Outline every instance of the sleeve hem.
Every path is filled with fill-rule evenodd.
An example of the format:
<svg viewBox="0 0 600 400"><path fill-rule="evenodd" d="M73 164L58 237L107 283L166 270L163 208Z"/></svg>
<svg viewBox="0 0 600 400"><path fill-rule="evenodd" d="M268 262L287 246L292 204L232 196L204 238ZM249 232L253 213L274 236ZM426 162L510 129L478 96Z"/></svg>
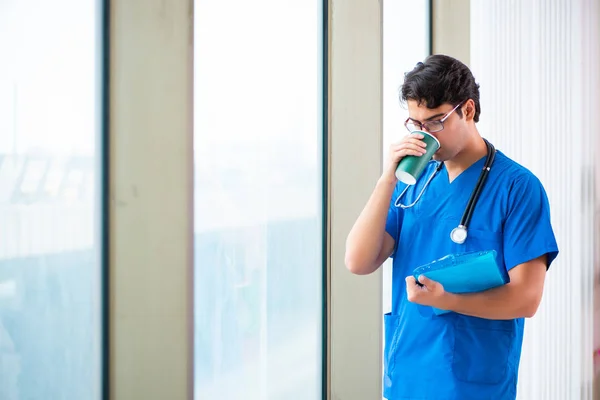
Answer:
<svg viewBox="0 0 600 400"><path fill-rule="evenodd" d="M547 248L531 251L527 251L526 253L522 253L517 256L511 257L508 259L505 258L505 263L507 271L509 271L515 267L521 264L528 262L537 258L543 255L548 255L547 265L547 269L548 269L557 256L559 252L557 246L548 246Z"/></svg>

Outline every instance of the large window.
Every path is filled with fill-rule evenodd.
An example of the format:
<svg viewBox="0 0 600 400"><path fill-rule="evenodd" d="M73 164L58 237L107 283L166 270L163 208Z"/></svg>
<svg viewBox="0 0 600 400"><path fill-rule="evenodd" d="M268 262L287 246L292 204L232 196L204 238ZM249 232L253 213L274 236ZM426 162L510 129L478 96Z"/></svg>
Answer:
<svg viewBox="0 0 600 400"><path fill-rule="evenodd" d="M0 214L0 400L100 399L100 308L99 159L98 27L98 3L94 0L19 1L3 0L0 4Z"/></svg>
<svg viewBox="0 0 600 400"><path fill-rule="evenodd" d="M322 382L323 205L322 54L322 3L317 0L302 3L286 0L231 1L197 0L195 4L195 133L195 393L197 399L289 399L308 400L321 398Z"/></svg>

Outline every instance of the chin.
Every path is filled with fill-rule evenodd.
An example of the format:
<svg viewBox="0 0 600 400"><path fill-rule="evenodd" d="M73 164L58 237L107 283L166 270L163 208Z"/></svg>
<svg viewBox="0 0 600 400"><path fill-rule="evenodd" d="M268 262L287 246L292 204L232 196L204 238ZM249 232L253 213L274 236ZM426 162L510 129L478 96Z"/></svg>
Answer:
<svg viewBox="0 0 600 400"><path fill-rule="evenodd" d="M436 153L435 153L432 158L433 160L437 161L441 161L441 162L445 161L445 160L442 154Z"/></svg>

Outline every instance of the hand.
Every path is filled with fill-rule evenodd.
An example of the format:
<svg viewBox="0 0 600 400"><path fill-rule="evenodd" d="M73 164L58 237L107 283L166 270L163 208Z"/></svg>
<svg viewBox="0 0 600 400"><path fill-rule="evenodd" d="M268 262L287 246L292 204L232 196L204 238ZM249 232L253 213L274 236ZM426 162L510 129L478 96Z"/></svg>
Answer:
<svg viewBox="0 0 600 400"><path fill-rule="evenodd" d="M420 286L413 276L409 276L405 279L406 283L407 298L411 302L418 304L444 309L448 309L446 305L448 298L448 293L444 290L443 285L422 275L419 278Z"/></svg>
<svg viewBox="0 0 600 400"><path fill-rule="evenodd" d="M422 140L424 136L418 133L414 133L406 136L399 142L391 145L390 148L387 160L387 164L382 175L382 179L391 184L396 184L397 180L395 173L396 168L401 159L408 155L421 156L426 153L425 146L426 148L426 143Z"/></svg>

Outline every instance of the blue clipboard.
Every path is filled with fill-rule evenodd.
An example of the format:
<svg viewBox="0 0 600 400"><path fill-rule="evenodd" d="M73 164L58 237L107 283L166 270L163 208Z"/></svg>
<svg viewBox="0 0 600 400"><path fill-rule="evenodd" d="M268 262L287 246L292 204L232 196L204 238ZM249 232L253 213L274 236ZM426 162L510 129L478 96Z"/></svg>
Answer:
<svg viewBox="0 0 600 400"><path fill-rule="evenodd" d="M438 282L441 283L446 291L457 294L478 292L504 285L510 281L508 273L503 266L498 265L496 258L496 250L479 251L456 254L450 254L432 262L418 267L412 272L416 280L421 275ZM440 315L450 311L434 308L435 315Z"/></svg>

